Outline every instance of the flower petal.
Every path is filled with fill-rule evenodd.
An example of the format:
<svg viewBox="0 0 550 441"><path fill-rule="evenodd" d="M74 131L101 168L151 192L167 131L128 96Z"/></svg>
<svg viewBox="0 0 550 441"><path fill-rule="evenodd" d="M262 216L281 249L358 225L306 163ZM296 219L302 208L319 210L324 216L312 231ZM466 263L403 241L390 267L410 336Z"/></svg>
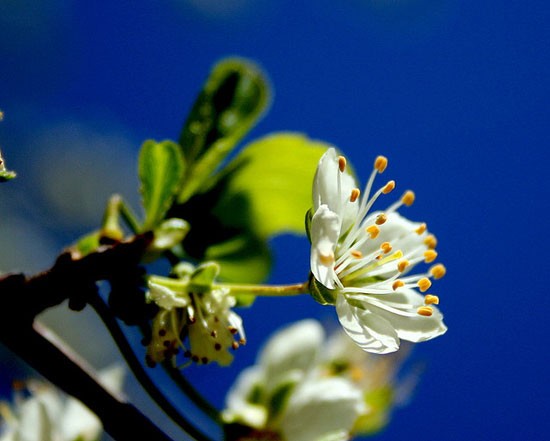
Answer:
<svg viewBox="0 0 550 441"><path fill-rule="evenodd" d="M294 441L316 441L328 439L337 440L349 438L349 433L358 417L365 409L364 404L360 390L343 378L316 378L302 384L291 397L288 406L281 422L281 427L286 439ZM348 437L341 436L348 433Z"/></svg>
<svg viewBox="0 0 550 441"><path fill-rule="evenodd" d="M419 342L429 340L445 333L448 329L443 322L443 316L435 306L431 305L434 314L428 317L416 314L417 308L424 305L424 297L412 289L401 288L398 292L389 295L381 296L372 295L372 297L392 307L414 313L412 317L395 314L378 307L371 304L367 306L368 310L382 317L391 324L401 339L413 342Z"/></svg>
<svg viewBox="0 0 550 441"><path fill-rule="evenodd" d="M278 385L276 384L288 375L292 371L298 371L303 377L312 367L317 357L324 338L324 331L320 324L314 320L307 319L298 322L290 326L284 328L273 335L262 350L259 357L259 363L264 370L266 382L269 389Z"/></svg>
<svg viewBox="0 0 550 441"><path fill-rule="evenodd" d="M398 334L388 320L379 315L375 314L368 310L361 309L357 307L350 305L344 295L339 294L336 303L336 309L340 323L342 324L344 330L356 343L359 347L368 352L383 354L396 351L399 347L399 341Z"/></svg>
<svg viewBox="0 0 550 441"><path fill-rule="evenodd" d="M348 227L351 220L355 218L358 210L358 204L352 204L348 202L352 191L357 185L355 180L346 169L343 173L339 171L339 158L334 148L330 148L320 159L313 182L313 202L315 211L323 204L328 206L331 211L338 213L341 217L346 228Z"/></svg>
<svg viewBox="0 0 550 441"><path fill-rule="evenodd" d="M334 254L339 237L340 232L341 220L337 214L329 209L327 205L321 205L314 214L311 221L311 240L312 244L310 262L311 266L311 270L316 279L328 288L333 290L335 287L336 275L334 271Z"/></svg>
<svg viewBox="0 0 550 441"><path fill-rule="evenodd" d="M257 366L253 366L245 369L240 373L236 381L228 392L226 399L226 408L223 412L224 421L229 423L238 422L257 428L261 428L265 425L267 417L267 410L261 405L253 404L254 399L259 397L253 397L255 390L259 390L264 381L264 375L262 370Z"/></svg>

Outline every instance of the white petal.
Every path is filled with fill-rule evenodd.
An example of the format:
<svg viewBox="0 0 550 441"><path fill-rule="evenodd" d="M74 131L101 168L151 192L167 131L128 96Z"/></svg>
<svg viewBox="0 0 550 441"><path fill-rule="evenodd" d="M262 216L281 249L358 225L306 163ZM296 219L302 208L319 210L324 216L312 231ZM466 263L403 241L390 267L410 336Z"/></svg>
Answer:
<svg viewBox="0 0 550 441"><path fill-rule="evenodd" d="M62 434L62 439L68 441L72 440L93 441L97 440L102 430L102 424L98 417L87 408L80 401L70 398L67 402L60 425L59 429Z"/></svg>
<svg viewBox="0 0 550 441"><path fill-rule="evenodd" d="M296 371L300 372L304 375L312 368L317 357L324 338L324 331L320 324L314 320L309 320L300 321L284 328L273 335L268 341L262 350L259 357L259 364L264 369L266 381L268 388L276 387L278 382L285 378L289 372Z"/></svg>
<svg viewBox="0 0 550 441"><path fill-rule="evenodd" d="M22 441L53 441L53 428L54 423L50 418L47 411L46 404L35 397L31 397L24 402L20 409L21 413L17 432L19 436L15 438Z"/></svg>
<svg viewBox="0 0 550 441"><path fill-rule="evenodd" d="M231 422L239 421L252 427L259 428L263 427L267 419L267 410L261 406L252 404L248 401L254 388L260 385L264 382L264 375L262 370L257 366L253 366L242 371L228 393L226 399L226 409L223 413L224 421Z"/></svg>
<svg viewBox="0 0 550 441"><path fill-rule="evenodd" d="M330 148L320 159L313 182L313 197L314 209L317 210L321 204L325 204L333 211L340 213L340 207L344 207L343 202L349 199L352 189L356 187L355 179L349 174L347 170L342 174L339 170L339 161L338 156L334 148ZM338 182L340 176L340 194L338 190Z"/></svg>
<svg viewBox="0 0 550 441"><path fill-rule="evenodd" d="M190 300L187 296L178 295L172 290L164 286L151 281L150 280L148 284L149 290L147 296L150 301L153 301L160 307L167 310L170 310L176 307L185 307L189 304Z"/></svg>
<svg viewBox="0 0 550 441"><path fill-rule="evenodd" d="M399 347L399 341L398 334L388 320L367 310L363 310L349 304L343 294L337 296L336 309L339 320L344 330L356 343L359 347L368 352L382 354L396 351Z"/></svg>
<svg viewBox="0 0 550 441"><path fill-rule="evenodd" d="M342 434L349 434L356 420L365 409L361 392L356 387L346 380L341 378L316 378L305 382L293 393L281 423L281 427L286 439L293 441L318 441L328 439L341 439Z"/></svg>
<svg viewBox="0 0 550 441"><path fill-rule="evenodd" d="M381 296L371 296L377 299L392 307L398 308L413 313L412 317L395 314L373 305L368 305L368 309L391 323L397 334L401 339L413 342L419 342L429 340L445 333L448 329L443 322L443 316L437 308L431 305L433 312L432 316L422 316L416 313L417 308L424 305L424 297L412 289L401 288L397 293Z"/></svg>
<svg viewBox="0 0 550 441"><path fill-rule="evenodd" d="M334 212L329 209L327 205L321 205L313 215L311 223L311 254L310 258L311 270L316 279L328 288L331 289L335 288L335 282L336 276L334 269L333 260L322 261L322 256L333 256L337 245L340 233L341 221L340 217Z"/></svg>

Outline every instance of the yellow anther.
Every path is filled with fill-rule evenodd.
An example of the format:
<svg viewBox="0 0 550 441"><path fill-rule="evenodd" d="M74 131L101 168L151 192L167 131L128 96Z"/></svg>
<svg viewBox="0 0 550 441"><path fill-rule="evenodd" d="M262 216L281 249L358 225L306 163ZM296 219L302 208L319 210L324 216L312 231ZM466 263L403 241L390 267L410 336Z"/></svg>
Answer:
<svg viewBox="0 0 550 441"><path fill-rule="evenodd" d="M422 306L417 309L417 312L419 315L428 317L432 316L433 312L433 308L432 308L428 306Z"/></svg>
<svg viewBox="0 0 550 441"><path fill-rule="evenodd" d="M382 213L383 214L378 215L375 221L376 225L380 225L384 224L387 220L387 216L386 215Z"/></svg>
<svg viewBox="0 0 550 441"><path fill-rule="evenodd" d="M355 258L359 258L358 259L363 257L363 255L361 251L357 250L353 250L349 253Z"/></svg>
<svg viewBox="0 0 550 441"><path fill-rule="evenodd" d="M344 172L346 167L347 162L345 157L343 156L339 156L338 159L338 163L340 172Z"/></svg>
<svg viewBox="0 0 550 441"><path fill-rule="evenodd" d="M365 376L365 374L364 370L357 366L352 366L350 369L350 376L353 381L358 382L362 380Z"/></svg>
<svg viewBox="0 0 550 441"><path fill-rule="evenodd" d="M2 121L4 117L4 112L0 110L0 121Z"/></svg>
<svg viewBox="0 0 550 441"><path fill-rule="evenodd" d="M424 255L425 259L423 260L427 263L430 263L434 261L437 257L438 253L434 250L431 249L426 251L425 250Z"/></svg>
<svg viewBox="0 0 550 441"><path fill-rule="evenodd" d="M427 278L421 278L417 283L418 286L421 292L425 292L426 291L430 288L432 284L430 280Z"/></svg>
<svg viewBox="0 0 550 441"><path fill-rule="evenodd" d="M427 229L427 225L424 223L423 223L414 231L419 235L420 235L424 233Z"/></svg>
<svg viewBox="0 0 550 441"><path fill-rule="evenodd" d="M350 197L350 202L355 202L359 197L361 192L360 191L358 188L353 188L355 189L352 189Z"/></svg>
<svg viewBox="0 0 550 441"><path fill-rule="evenodd" d="M392 249L392 247L390 243L388 242L383 242L380 246L380 248L384 253L385 254L389 253Z"/></svg>
<svg viewBox="0 0 550 441"><path fill-rule="evenodd" d="M333 264L335 259L334 258L334 253L332 252L328 253L320 253L319 255L319 259L322 264L326 266L329 266Z"/></svg>
<svg viewBox="0 0 550 441"><path fill-rule="evenodd" d="M434 278L435 279L439 279L443 277L446 273L446 267L442 264L437 264L432 267L431 267L429 271L430 273Z"/></svg>
<svg viewBox="0 0 550 441"><path fill-rule="evenodd" d="M424 301L426 305L430 305L433 304L438 305L439 303L439 297L435 295L427 294L425 297Z"/></svg>
<svg viewBox="0 0 550 441"><path fill-rule="evenodd" d="M437 240L435 236L433 235L428 235L424 240L424 244L430 249L435 249L437 245Z"/></svg>
<svg viewBox="0 0 550 441"><path fill-rule="evenodd" d="M380 233L380 229L376 225L372 225L366 228L366 232L370 234L371 239L375 239L379 234Z"/></svg>
<svg viewBox="0 0 550 441"><path fill-rule="evenodd" d="M409 265L409 261L405 259L398 263L398 270L399 272L403 272Z"/></svg>
<svg viewBox="0 0 550 441"><path fill-rule="evenodd" d="M375 160L374 164L374 168L380 173L383 173L385 170L388 164L388 161L386 157L382 156L378 156Z"/></svg>
<svg viewBox="0 0 550 441"><path fill-rule="evenodd" d="M392 288L394 291L401 287L402 287L406 284L404 282L400 280L396 280L392 285Z"/></svg>
<svg viewBox="0 0 550 441"><path fill-rule="evenodd" d="M402 203L406 206L411 206L414 202L415 198L415 194L413 191L409 190L403 194L403 195L401 199Z"/></svg>
<svg viewBox="0 0 550 441"><path fill-rule="evenodd" d="M390 180L385 186L382 191L383 194L387 194L391 192L395 187L395 182L394 180Z"/></svg>

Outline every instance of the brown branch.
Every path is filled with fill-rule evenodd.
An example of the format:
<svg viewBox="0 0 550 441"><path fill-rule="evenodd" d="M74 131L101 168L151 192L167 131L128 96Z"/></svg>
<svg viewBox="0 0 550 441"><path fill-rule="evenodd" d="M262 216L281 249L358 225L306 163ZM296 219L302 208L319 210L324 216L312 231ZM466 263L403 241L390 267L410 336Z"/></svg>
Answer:
<svg viewBox="0 0 550 441"><path fill-rule="evenodd" d="M63 253L49 270L28 278L21 274L12 274L0 278L0 299L3 314L0 320L0 341L22 359L55 385L84 403L102 420L105 430L114 438L118 440L146 439L151 440L167 441L171 439L166 435L132 405L114 396L100 385L93 376L76 360L47 338L33 323L37 314L68 299L76 303L85 302L90 290L95 290L95 282L113 277L119 271L138 264L147 246L153 238L151 234L138 236L127 242L122 242L109 246L103 246L95 252L82 257L70 252Z"/></svg>

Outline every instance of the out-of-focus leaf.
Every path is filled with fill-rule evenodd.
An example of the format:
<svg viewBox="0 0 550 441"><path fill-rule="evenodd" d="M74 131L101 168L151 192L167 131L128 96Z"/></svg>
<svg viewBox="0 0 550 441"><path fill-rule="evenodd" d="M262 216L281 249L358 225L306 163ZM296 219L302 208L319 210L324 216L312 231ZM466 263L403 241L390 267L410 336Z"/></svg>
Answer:
<svg viewBox="0 0 550 441"><path fill-rule="evenodd" d="M100 241L101 233L100 231L94 231L80 238L74 247L82 256L86 255L97 250L100 245Z"/></svg>
<svg viewBox="0 0 550 441"><path fill-rule="evenodd" d="M179 146L171 141L158 142L151 140L146 140L142 146L139 156L138 172L141 183L140 191L142 195L142 199L145 212L144 230L152 228L162 220L170 207L182 181L184 170L184 160Z"/></svg>
<svg viewBox="0 0 550 441"><path fill-rule="evenodd" d="M256 65L246 59L230 58L221 61L215 65L192 109L183 129L179 140L187 165L185 181L178 197L178 202L183 203L199 190L212 175L218 166L237 143L251 128L267 108L270 100L270 89L266 77Z"/></svg>
<svg viewBox="0 0 550 441"><path fill-rule="evenodd" d="M384 387L368 392L365 396L365 402L370 411L359 417L354 426L353 432L362 435L372 435L380 431L388 424L394 398L394 393L391 387Z"/></svg>
<svg viewBox="0 0 550 441"><path fill-rule="evenodd" d="M221 243L210 246L206 251L205 259L215 261L219 263L221 268L220 277L223 280L242 283L257 283L266 279L271 267L271 256L267 245L264 241L252 236L240 235ZM251 303L252 299L249 295L243 297L237 293L236 297L238 302L242 305Z"/></svg>
<svg viewBox="0 0 550 441"><path fill-rule="evenodd" d="M302 134L290 133L278 133L263 138L246 146L229 166L231 172L228 177L219 202L215 209L215 213L225 225L241 228L245 225L260 237L265 238L277 234L288 232L300 234L304 234L304 216L312 203L312 182L319 159L329 146L322 142L311 140ZM241 214L247 213L246 217Z"/></svg>

